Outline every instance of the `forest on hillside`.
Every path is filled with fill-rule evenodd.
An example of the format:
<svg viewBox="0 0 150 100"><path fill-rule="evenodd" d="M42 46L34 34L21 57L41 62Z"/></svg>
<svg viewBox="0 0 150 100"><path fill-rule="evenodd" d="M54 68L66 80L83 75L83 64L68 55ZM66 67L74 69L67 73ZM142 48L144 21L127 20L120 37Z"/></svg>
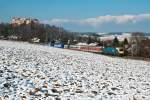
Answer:
<svg viewBox="0 0 150 100"><path fill-rule="evenodd" d="M35 38L35 37L40 39L40 42L49 42L53 40L59 40L65 43L69 40L74 40L76 37L75 33L68 31L60 27L53 26L46 24L26 24L15 26L11 25L13 24L5 23L1 23L0 26L0 35L1 39L10 39L10 37L14 36L18 38L14 40L25 41L29 41L33 38Z"/></svg>

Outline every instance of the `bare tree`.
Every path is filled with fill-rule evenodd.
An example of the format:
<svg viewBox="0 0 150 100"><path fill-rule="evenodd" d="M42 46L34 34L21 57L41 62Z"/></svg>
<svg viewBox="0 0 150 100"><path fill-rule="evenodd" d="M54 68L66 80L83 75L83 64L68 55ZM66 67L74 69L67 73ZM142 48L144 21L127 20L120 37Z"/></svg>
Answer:
<svg viewBox="0 0 150 100"><path fill-rule="evenodd" d="M141 56L141 49L142 51L141 45L141 41L146 39L146 36L145 38L144 33L140 32L134 32L133 34L132 32L131 41L131 45L132 49L131 50L132 56Z"/></svg>

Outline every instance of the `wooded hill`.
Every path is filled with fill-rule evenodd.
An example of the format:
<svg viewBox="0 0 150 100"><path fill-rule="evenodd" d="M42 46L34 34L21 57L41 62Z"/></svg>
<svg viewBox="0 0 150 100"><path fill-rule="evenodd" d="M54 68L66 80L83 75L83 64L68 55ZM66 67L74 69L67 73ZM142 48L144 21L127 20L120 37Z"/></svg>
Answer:
<svg viewBox="0 0 150 100"><path fill-rule="evenodd" d="M6 23L1 23L0 26L0 33L1 39L8 39L13 36L17 37L17 40L24 41L29 41L33 38L35 38L35 37L40 39L40 42L49 42L53 40L59 40L65 43L69 40L74 40L76 37L75 33L68 31L60 27L53 26L46 24L25 24L17 26L13 26L12 24Z"/></svg>

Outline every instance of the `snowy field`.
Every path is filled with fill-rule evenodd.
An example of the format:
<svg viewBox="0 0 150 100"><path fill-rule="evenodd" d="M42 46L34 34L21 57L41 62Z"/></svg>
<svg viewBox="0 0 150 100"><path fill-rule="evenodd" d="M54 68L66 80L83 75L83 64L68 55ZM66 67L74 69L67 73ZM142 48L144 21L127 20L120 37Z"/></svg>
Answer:
<svg viewBox="0 0 150 100"><path fill-rule="evenodd" d="M40 100L38 99L45 100L105 100L150 100L150 62L135 60L123 59L119 58L109 57L102 55L95 54L84 52L67 50L48 47L46 46L35 45L21 42L14 42L0 41L0 100Z"/></svg>

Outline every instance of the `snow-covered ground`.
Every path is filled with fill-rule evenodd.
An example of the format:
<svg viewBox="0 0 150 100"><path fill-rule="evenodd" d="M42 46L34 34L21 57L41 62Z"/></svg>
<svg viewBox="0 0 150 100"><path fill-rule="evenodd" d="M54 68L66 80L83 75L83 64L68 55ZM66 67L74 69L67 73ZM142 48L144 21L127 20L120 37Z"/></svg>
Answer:
<svg viewBox="0 0 150 100"><path fill-rule="evenodd" d="M119 58L109 57L102 55L95 54L84 52L67 50L48 47L48 46L33 45L33 44L14 42L0 41L0 100L32 100L30 99L37 100L69 100L67 99L74 100L134 100L150 100L150 62L135 60L123 59Z"/></svg>

